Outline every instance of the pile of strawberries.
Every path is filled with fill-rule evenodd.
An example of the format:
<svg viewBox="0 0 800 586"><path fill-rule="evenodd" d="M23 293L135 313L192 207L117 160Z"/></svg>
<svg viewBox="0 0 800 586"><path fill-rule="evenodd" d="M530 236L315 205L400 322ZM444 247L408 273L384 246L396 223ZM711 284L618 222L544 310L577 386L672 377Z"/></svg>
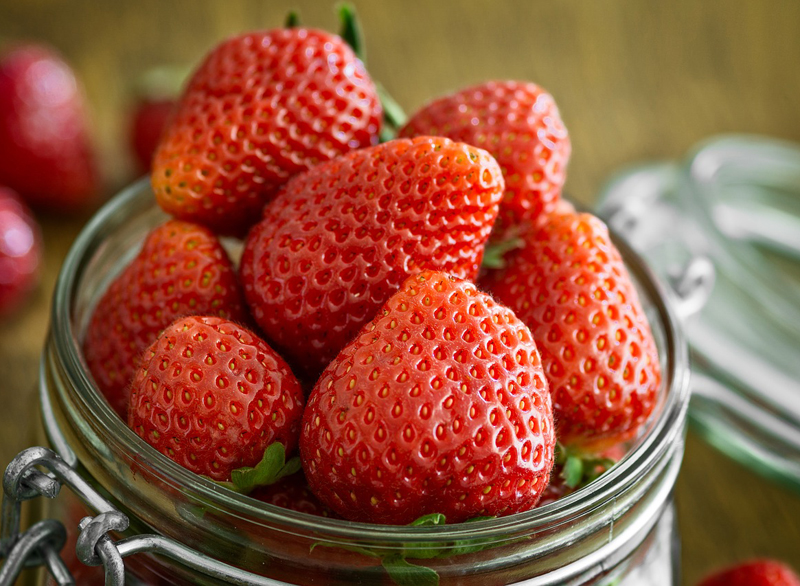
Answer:
<svg viewBox="0 0 800 586"><path fill-rule="evenodd" d="M181 466L268 502L308 512L373 523L404 524L431 513L443 513L450 523L531 510L549 487L548 502L608 468L607 451L636 436L656 405L661 376L656 345L629 275L603 223L560 199L571 145L553 98L532 82L492 81L433 101L404 123L397 109L376 87L358 54L358 39L295 26L234 37L215 48L191 77L153 160L152 187L159 205L174 217L148 234L140 253L111 285L97 305L84 341L85 361L110 404L138 435ZM218 236L244 237L244 254L234 263Z"/></svg>

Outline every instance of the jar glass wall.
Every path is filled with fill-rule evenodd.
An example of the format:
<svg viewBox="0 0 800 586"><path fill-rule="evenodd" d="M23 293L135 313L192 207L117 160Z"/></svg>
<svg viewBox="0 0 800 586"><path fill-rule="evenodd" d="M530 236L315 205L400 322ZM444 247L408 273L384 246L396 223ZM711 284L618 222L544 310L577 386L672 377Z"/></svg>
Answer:
<svg viewBox="0 0 800 586"><path fill-rule="evenodd" d="M666 586L678 582L672 567L677 555L671 494L681 462L688 395L688 366L685 345L671 313L671 293L660 286L635 254L621 242L616 241L638 288L659 348L663 374L659 405L642 433L619 463L589 486L562 499L529 512L484 521L432 527L380 526L311 516L261 503L223 488L178 466L145 443L116 416L94 385L81 354L81 341L94 305L110 281L136 253L147 231L166 218L155 205L147 183L142 181L125 190L97 214L77 240L65 262L57 287L50 334L43 357L41 386L45 423L52 445L131 518L131 533L158 533L206 555L257 575L290 584L390 584L401 580L401 572L431 577L430 572L406 567L420 565L435 571L441 584L601 584ZM202 576L171 560L138 554L125 560L129 568L149 566L168 583L223 583L209 576Z"/></svg>

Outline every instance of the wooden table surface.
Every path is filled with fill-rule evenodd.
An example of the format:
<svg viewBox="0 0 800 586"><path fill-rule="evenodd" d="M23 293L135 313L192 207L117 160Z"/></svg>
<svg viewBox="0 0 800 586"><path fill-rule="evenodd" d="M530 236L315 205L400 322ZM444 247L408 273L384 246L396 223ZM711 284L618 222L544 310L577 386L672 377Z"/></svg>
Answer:
<svg viewBox="0 0 800 586"><path fill-rule="evenodd" d="M369 68L409 112L440 93L493 77L534 80L554 94L572 138L573 154L569 169L568 191L577 199L590 204L605 178L621 166L640 160L679 157L701 139L722 132L761 133L800 141L800 3L788 1L757 2L733 0L660 2L599 0L458 2L397 0L357 3L367 33ZM331 3L287 0L234 2L141 0L117 2L34 0L0 0L0 37L38 39L55 44L74 66L87 91L95 136L107 178L108 194L132 178L124 139L132 80L146 68L163 63L193 63L218 40L241 30L279 26L288 7L298 7L306 24L332 29L336 25ZM691 585L712 566L754 556L779 556L800 570L800 497L750 473L690 435L676 497L683 538L683 583ZM51 292L62 258L86 218L42 217L46 254L42 283L23 310L0 325L0 463L4 464L27 443L28 422L32 416L38 356L46 332Z"/></svg>

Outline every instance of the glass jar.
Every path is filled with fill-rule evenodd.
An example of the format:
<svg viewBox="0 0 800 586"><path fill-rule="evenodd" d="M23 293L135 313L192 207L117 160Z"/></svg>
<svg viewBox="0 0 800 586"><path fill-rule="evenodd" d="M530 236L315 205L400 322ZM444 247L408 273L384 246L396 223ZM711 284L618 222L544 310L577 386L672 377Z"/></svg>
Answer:
<svg viewBox="0 0 800 586"><path fill-rule="evenodd" d="M588 487L532 511L501 518L441 526L381 526L317 517L267 505L225 489L180 467L145 443L118 418L94 386L81 354L81 343L93 306L107 285L131 259L147 231L166 218L155 205L147 182L142 181L123 191L97 214L78 238L65 262L56 288L51 329L42 359L40 390L45 427L52 446L104 499L88 503L95 509L118 508L130 521L130 529L112 534L130 577L147 575L147 583L338 584L482 584L665 586L678 584L678 537L671 495L683 456L689 373L685 343L672 313L676 295L660 285L635 253L622 242L616 242L637 285L658 344L663 373L659 404L644 430L620 462ZM135 535L144 533L161 535L148 541Z"/></svg>
<svg viewBox="0 0 800 586"><path fill-rule="evenodd" d="M692 403L689 415L695 429L712 445L754 471L800 491L800 381L797 361L800 345L800 144L754 135L725 135L708 139L692 150L683 161L647 163L623 170L609 180L599 197L598 213L641 254L656 274L667 275L688 258L704 257L715 275L704 308L684 324L692 365Z"/></svg>

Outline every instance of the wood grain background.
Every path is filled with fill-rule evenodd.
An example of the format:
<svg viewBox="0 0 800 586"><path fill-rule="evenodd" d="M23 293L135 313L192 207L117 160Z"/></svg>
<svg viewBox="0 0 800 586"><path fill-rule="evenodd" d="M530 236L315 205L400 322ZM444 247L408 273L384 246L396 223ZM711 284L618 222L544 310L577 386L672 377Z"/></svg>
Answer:
<svg viewBox="0 0 800 586"><path fill-rule="evenodd" d="M589 204L605 178L621 166L644 159L679 158L700 139L722 132L749 132L800 140L800 1L727 0L658 2L641 0L485 1L356 1L367 33L369 69L409 111L443 92L490 78L516 78L537 81L555 96L572 137L573 155L569 170L568 191L575 198ZM133 178L125 140L133 80L147 68L164 63L193 63L220 39L242 30L279 26L288 7L298 8L306 25L336 29L332 4L326 1L182 1L0 0L0 38L45 40L58 48L74 66L87 92L95 137L106 176L106 195ZM690 436L677 496L683 540L683 582L690 586L709 568L741 558L757 556L781 557L800 570L800 496L762 480ZM38 356L46 332L51 291L62 258L87 216L62 218L42 217L47 252L42 283L23 310L0 326L0 464L7 462L28 440Z"/></svg>

